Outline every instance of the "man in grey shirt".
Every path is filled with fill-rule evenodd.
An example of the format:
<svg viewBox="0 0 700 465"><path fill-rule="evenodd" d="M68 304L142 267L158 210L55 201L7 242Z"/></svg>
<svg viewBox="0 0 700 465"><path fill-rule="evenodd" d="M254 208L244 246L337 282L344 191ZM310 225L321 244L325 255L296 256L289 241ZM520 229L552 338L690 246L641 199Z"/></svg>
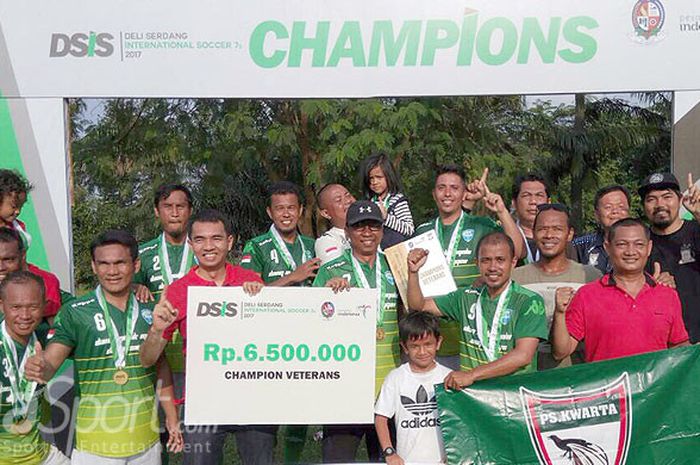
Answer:
<svg viewBox="0 0 700 465"><path fill-rule="evenodd" d="M568 210L563 204L542 204L537 207L538 211L533 224L533 237L540 252L539 261L516 268L512 273L512 277L515 282L540 294L544 299L548 327L551 328L555 304L554 296L557 288L564 287L570 287L576 289L582 285L601 277L601 272L593 266L581 264L567 258L566 253L567 244L573 237L574 231L571 225ZM540 344L538 351L538 369L541 370L583 362L583 352L581 346L570 356L560 362L555 361L551 353L551 345L549 341Z"/></svg>

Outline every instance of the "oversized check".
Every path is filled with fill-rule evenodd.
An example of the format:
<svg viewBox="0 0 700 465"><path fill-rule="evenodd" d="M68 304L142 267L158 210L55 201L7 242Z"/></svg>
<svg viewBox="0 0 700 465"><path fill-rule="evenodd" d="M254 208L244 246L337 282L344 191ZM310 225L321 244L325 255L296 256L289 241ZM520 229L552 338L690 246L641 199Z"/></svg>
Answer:
<svg viewBox="0 0 700 465"><path fill-rule="evenodd" d="M329 288L285 288L265 287L257 296L247 296L240 287L190 287L188 291L185 419L187 424L343 424L373 423L377 293L371 289L353 289L336 294Z"/></svg>

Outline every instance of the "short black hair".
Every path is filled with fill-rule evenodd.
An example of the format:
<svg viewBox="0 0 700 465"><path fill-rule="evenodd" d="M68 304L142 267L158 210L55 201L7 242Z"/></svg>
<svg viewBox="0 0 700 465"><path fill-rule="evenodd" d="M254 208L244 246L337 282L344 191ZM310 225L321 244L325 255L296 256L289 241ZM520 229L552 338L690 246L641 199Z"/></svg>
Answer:
<svg viewBox="0 0 700 465"><path fill-rule="evenodd" d="M18 248L19 252L24 252L24 243L19 233L15 229L6 227L2 227L0 230L0 243L16 243Z"/></svg>
<svg viewBox="0 0 700 465"><path fill-rule="evenodd" d="M449 163L450 164L445 164L438 166L435 177L436 182L438 177L444 174L454 174L460 177L461 181L466 184L466 173L463 167L457 164Z"/></svg>
<svg viewBox="0 0 700 465"><path fill-rule="evenodd" d="M166 183L159 186L154 193L154 207L157 209L159 206L160 201L167 199L172 193L176 191L180 191L184 193L187 199L189 205L191 208L193 204L193 200L191 192L187 187L181 184L170 183Z"/></svg>
<svg viewBox="0 0 700 465"><path fill-rule="evenodd" d="M642 220L638 218L625 218L617 221L611 225L608 231L607 236L607 240L610 244L614 239L616 232L619 228L626 227L631 227L638 226L642 228L644 232L646 239L650 241L650 230Z"/></svg>
<svg viewBox="0 0 700 465"><path fill-rule="evenodd" d="M191 216L188 225L188 237L191 238L193 225L196 223L222 223L227 235L232 236L233 234L233 230L231 223L225 215L218 210L214 209L203 209Z"/></svg>
<svg viewBox="0 0 700 465"><path fill-rule="evenodd" d="M296 196L300 205L303 205L303 199L300 188L295 183L288 181L279 181L270 185L268 189L267 206L271 206L271 200L273 195L281 195L292 194Z"/></svg>
<svg viewBox="0 0 700 465"><path fill-rule="evenodd" d="M14 193L19 194L26 194L32 190L33 186L17 171L8 169L0 169L0 201L6 196Z"/></svg>
<svg viewBox="0 0 700 465"><path fill-rule="evenodd" d="M316 203L320 210L324 208L321 201L324 192L329 188L333 186L339 185L341 186L343 185L336 182L332 182L325 184L315 193Z"/></svg>
<svg viewBox="0 0 700 465"><path fill-rule="evenodd" d="M389 158L386 154L380 153L378 154L373 154L364 159L360 165L360 172L362 179L362 187L363 193L366 199L371 199L375 194L370 188L370 171L376 167L380 167L385 177L387 185L387 190L389 194L394 194L402 191L400 179L395 170Z"/></svg>
<svg viewBox="0 0 700 465"><path fill-rule="evenodd" d="M598 209L599 202L602 197L610 193L619 191L625 195L628 205L631 206L631 196L629 190L625 186L617 184L613 184L601 188L595 193L594 200L594 209Z"/></svg>
<svg viewBox="0 0 700 465"><path fill-rule="evenodd" d="M431 334L438 338L440 337L440 322L437 317L429 313L421 311L412 311L399 321L399 335L401 343L405 343L411 340L415 340Z"/></svg>
<svg viewBox="0 0 700 465"><path fill-rule="evenodd" d="M503 243L507 244L511 255L511 259L515 257L515 248L513 240L506 234L501 231L494 231L483 236L479 241L477 245L476 254L476 258L478 259L480 255L480 251L483 245L494 245Z"/></svg>
<svg viewBox="0 0 700 465"><path fill-rule="evenodd" d="M546 194L549 199L550 195L550 191L549 186L545 179L541 175L534 173L530 173L523 175L518 175L515 180L512 196L513 201L518 197L524 182L537 182L541 183L544 187Z"/></svg>
<svg viewBox="0 0 700 465"><path fill-rule="evenodd" d="M42 301L45 300L46 291L44 282L42 278L28 271L23 270L19 270L7 274L5 278L0 283L0 299L5 300L5 292L9 284L17 284L34 283L39 287L41 294Z"/></svg>
<svg viewBox="0 0 700 465"><path fill-rule="evenodd" d="M92 242L90 246L91 258L95 260L95 250L99 247L110 245L121 245L128 248L132 261L135 261L138 257L138 243L132 234L128 231L115 229L110 229L97 236Z"/></svg>
<svg viewBox="0 0 700 465"><path fill-rule="evenodd" d="M533 230L536 229L538 219L541 213L551 210L562 213L566 216L567 229L571 229L572 227L569 209L565 205L558 203L545 203L537 206L537 212L533 224Z"/></svg>

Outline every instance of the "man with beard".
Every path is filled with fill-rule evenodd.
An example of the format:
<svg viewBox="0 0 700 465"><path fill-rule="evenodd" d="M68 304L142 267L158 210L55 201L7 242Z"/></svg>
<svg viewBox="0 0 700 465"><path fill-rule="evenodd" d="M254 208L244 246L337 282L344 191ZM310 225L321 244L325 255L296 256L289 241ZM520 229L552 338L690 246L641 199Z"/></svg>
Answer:
<svg viewBox="0 0 700 465"><path fill-rule="evenodd" d="M424 249L412 249L408 255L408 309L427 311L438 316L445 316L459 322L462 333L460 348L460 370L451 372L445 379L445 387L449 389L463 389L476 381L513 374L537 371L536 351L540 340L546 339L548 334L543 300L537 293L527 290L511 280L511 271L517 262L512 239L503 232L492 232L483 237L476 246L476 258L483 286L479 288L460 289L445 296L432 299L424 298L418 280L418 271L426 262L428 252Z"/></svg>
<svg viewBox="0 0 700 465"><path fill-rule="evenodd" d="M328 184L321 188L317 195L317 201L320 215L330 223L331 228L328 230L315 241L315 252L322 265L343 254L344 251L351 247L345 233L346 215L348 207L355 201L355 197L341 184Z"/></svg>
<svg viewBox="0 0 700 465"><path fill-rule="evenodd" d="M692 343L700 342L700 266L700 226L697 222L700 218L700 190L693 182L692 175L688 174L688 191L682 196L677 178L672 173L655 173L646 178L639 190L645 214L650 224L653 247L646 269L651 272L654 263L659 262L662 270L671 273L675 279L677 289L683 309L683 318ZM683 220L679 215L681 202L694 217L695 221Z"/></svg>
<svg viewBox="0 0 700 465"><path fill-rule="evenodd" d="M635 355L684 345L688 345L688 336L682 320L680 300L675 290L667 286L660 285L649 275L644 272L652 247L649 237L650 232L640 220L628 218L617 221L610 227L605 244L613 270L601 278L585 285L575 292L572 288L563 287L556 290L552 343L554 359L560 360L570 355L582 340L585 344L585 361L591 362Z"/></svg>
<svg viewBox="0 0 700 465"><path fill-rule="evenodd" d="M597 191L594 198L594 211L598 228L596 232L583 235L574 239L572 244L576 251L579 263L591 265L595 267L603 273L611 272L611 267L608 261L608 254L604 247L605 235L612 224L620 219L629 217L631 198L628 189L621 185L611 185L602 188Z"/></svg>

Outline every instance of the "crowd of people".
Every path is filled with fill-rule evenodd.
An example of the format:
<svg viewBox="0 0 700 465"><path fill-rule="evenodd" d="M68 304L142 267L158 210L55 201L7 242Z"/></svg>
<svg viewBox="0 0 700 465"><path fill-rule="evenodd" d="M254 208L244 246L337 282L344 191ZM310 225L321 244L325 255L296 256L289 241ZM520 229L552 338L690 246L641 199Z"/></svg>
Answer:
<svg viewBox="0 0 700 465"><path fill-rule="evenodd" d="M700 337L700 192L689 174L685 193L672 173L651 173L638 188L647 221L630 217L631 192L623 185L605 186L593 198L597 231L576 236L566 205L551 202L552 195L544 178L531 173L514 179L511 202L488 188L488 171L471 181L459 165L439 166L432 191L436 218L415 227L407 197L387 155L368 156L361 166L362 199L357 200L346 186L331 182L317 192L318 213L328 222L328 230L316 239L300 234L304 203L299 187L287 180L271 184L266 205L271 227L245 243L239 265L229 262L236 234L227 217L214 209L193 210L193 195L184 184L164 184L154 190L153 209L162 234L139 245L129 231L106 230L91 243L92 268L99 286L84 295L75 297L62 290L56 276L26 261L32 237L18 217L32 186L15 171L0 170L0 360L0 464L89 464L134 465L167 463L168 451L183 452L185 465L222 464L224 439L232 432L243 464L272 464L276 441L283 441L284 463L299 463L309 433L306 426L249 425L183 426L179 407L184 401L185 355L187 347L187 291L189 286L240 286L252 296L266 286L331 287L336 293L351 288L377 289L378 300L376 331L375 425L326 425L322 432L322 461L329 463L355 462L361 440L365 438L369 460L395 464L445 461L445 454L439 431L434 385L442 383L449 389L462 389L480 380L626 356L696 343ZM407 302L402 302L383 250L429 230L436 234L458 290L440 297L424 298L418 273L428 258L428 251L417 247L407 254ZM76 408L72 415L59 405L49 405L46 386L69 358L73 361ZM67 441L39 426L51 416L76 432ZM428 420L412 422L418 409ZM682 205L693 219L681 218Z"/></svg>

